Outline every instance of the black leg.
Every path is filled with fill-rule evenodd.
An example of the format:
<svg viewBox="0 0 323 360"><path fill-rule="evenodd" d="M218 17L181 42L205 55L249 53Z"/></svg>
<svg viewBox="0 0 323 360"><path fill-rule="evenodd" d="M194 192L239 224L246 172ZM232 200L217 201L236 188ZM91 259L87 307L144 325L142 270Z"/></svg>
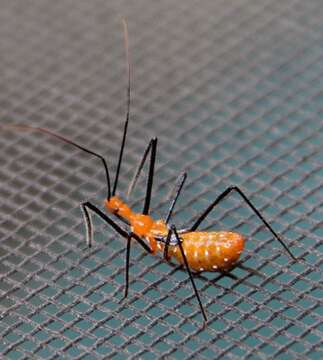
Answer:
<svg viewBox="0 0 323 360"><path fill-rule="evenodd" d="M93 227L91 217L89 211L89 209L95 213L99 216L110 225L123 237L127 239L126 257L125 272L125 291L124 298L126 298L128 294L129 282L130 251L131 241L134 238L147 252L151 253L152 252L149 246L139 237L135 234L131 232L129 233L124 230L104 213L99 209L95 206L89 202L81 203L81 208L84 215L86 227L87 235L87 243L90 248L92 246L93 238Z"/></svg>
<svg viewBox="0 0 323 360"><path fill-rule="evenodd" d="M123 299L124 299L128 296L129 282L129 276L130 258L131 242L133 235L133 233L129 233L128 236L127 240L126 255L126 262L125 281L125 286L124 295Z"/></svg>
<svg viewBox="0 0 323 360"><path fill-rule="evenodd" d="M186 257L183 249L181 241L178 234L175 226L173 225L171 228L171 229L175 235L178 242L178 245L180 249L182 257L183 257L184 263L190 279L196 296L201 310L202 314L204 318L205 322L207 322L207 317L203 306L197 289L195 283Z"/></svg>
<svg viewBox="0 0 323 360"><path fill-rule="evenodd" d="M165 220L166 224L170 221L172 214L174 208L182 189L187 177L187 173L185 172L181 174L180 175L176 181L174 188L172 191L170 198L173 198L167 215Z"/></svg>
<svg viewBox="0 0 323 360"><path fill-rule="evenodd" d="M145 201L143 210L143 214L146 215L149 213L150 203L152 190L153 182L154 170L156 157L157 147L157 138L153 138L152 141L151 155L150 162L148 177L146 192Z"/></svg>
<svg viewBox="0 0 323 360"><path fill-rule="evenodd" d="M148 177L147 184L145 200L143 211L143 214L147 215L149 212L150 203L152 190L154 171L156 157L157 147L157 138L153 138L150 142L144 153L143 157L138 167L130 184L127 195L129 196L136 184L144 165L148 155L150 151L151 153Z"/></svg>
<svg viewBox="0 0 323 360"><path fill-rule="evenodd" d="M93 238L93 227L89 211L90 210L99 216L106 222L119 234L123 237L128 239L129 233L123 229L114 221L99 209L95 206L89 202L81 203L81 208L83 212L87 229L87 243L90 248L92 246ZM134 234L132 234L132 238L134 238L146 251L150 253L152 252L150 248L141 238Z"/></svg>
<svg viewBox="0 0 323 360"><path fill-rule="evenodd" d="M165 243L163 256L165 260L169 261L168 252L169 246L171 238L172 232L172 231L173 230L169 229Z"/></svg>
<svg viewBox="0 0 323 360"><path fill-rule="evenodd" d="M153 141L153 139L152 138L148 145L138 166L130 183L128 188L127 197L129 197L134 189L136 185L142 170L146 161L148 155L151 149Z"/></svg>
<svg viewBox="0 0 323 360"><path fill-rule="evenodd" d="M295 256L291 252L283 241L264 218L261 214L242 191L236 186L230 186L222 193L217 197L215 201L208 206L201 214L190 229L190 231L195 231L201 223L208 215L217 204L233 191L236 191L243 199L248 205L255 213L264 224L267 228L281 244L285 249L290 256L295 260L296 260Z"/></svg>
<svg viewBox="0 0 323 360"><path fill-rule="evenodd" d="M90 216L88 208L82 203L80 206L83 214L85 226L86 228L86 242L89 248L93 247L92 246L93 240L93 225L91 216Z"/></svg>

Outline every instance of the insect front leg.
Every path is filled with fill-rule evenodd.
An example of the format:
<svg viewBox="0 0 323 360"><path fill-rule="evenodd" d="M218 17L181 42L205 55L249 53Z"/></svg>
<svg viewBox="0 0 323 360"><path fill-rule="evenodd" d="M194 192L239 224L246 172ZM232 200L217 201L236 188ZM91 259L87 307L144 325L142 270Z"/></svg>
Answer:
<svg viewBox="0 0 323 360"><path fill-rule="evenodd" d="M86 236L88 246L91 247L93 242L93 225L89 210L93 211L97 215L111 226L113 227L115 231L123 237L127 239L126 255L125 270L125 289L124 298L126 298L128 294L129 282L129 272L130 260L131 240L136 240L147 252L152 253L151 249L142 239L132 232L128 232L123 229L113 220L94 205L89 202L81 203L81 208L84 216L87 234L87 238Z"/></svg>
<svg viewBox="0 0 323 360"><path fill-rule="evenodd" d="M86 202L81 204L81 208L84 215L85 222L87 231L87 243L90 248L92 246L93 238L93 226L89 210L93 211L97 215L103 220L107 223L119 234L124 238L128 239L129 233L123 229L113 220L111 218L90 202ZM147 252L151 253L151 249L140 237L133 233L132 236Z"/></svg>
<svg viewBox="0 0 323 360"><path fill-rule="evenodd" d="M151 198L152 189L155 165L157 149L157 145L158 139L153 137L149 143L146 149L135 173L130 183L127 194L128 198L134 189L136 185L142 170L147 159L148 154L150 153L149 168L145 199L144 207L142 213L146 215L149 213L150 202Z"/></svg>
<svg viewBox="0 0 323 360"><path fill-rule="evenodd" d="M89 210L93 211L97 215L103 220L107 223L120 235L124 238L128 239L129 233L123 229L113 220L98 208L94 205L87 201L87 202L81 204L81 208L84 215L85 222L87 230L87 243L90 248L92 246L93 236L93 226ZM151 253L150 247L137 235L132 233L132 237L148 252Z"/></svg>
<svg viewBox="0 0 323 360"><path fill-rule="evenodd" d="M89 202L85 202L80 205L84 217L86 229L86 240L88 247L92 247L93 239L93 225L91 216L89 210L93 211L96 214L113 228L123 237L127 237L127 232L124 230L115 222L99 209L96 206Z"/></svg>

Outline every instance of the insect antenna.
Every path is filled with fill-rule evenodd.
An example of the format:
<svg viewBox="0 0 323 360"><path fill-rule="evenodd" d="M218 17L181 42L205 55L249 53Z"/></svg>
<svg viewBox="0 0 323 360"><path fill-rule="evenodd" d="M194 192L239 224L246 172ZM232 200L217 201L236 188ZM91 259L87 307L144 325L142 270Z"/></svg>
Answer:
<svg viewBox="0 0 323 360"><path fill-rule="evenodd" d="M119 155L115 179L112 192L112 196L114 196L116 192L119 176L122 161L124 150L127 132L129 119L130 115L130 111L131 89L131 78L130 57L129 50L128 31L128 27L126 19L122 18L123 27L124 31L124 43L126 55L127 71L127 99L126 116L126 120L124 126L123 136Z"/></svg>
<svg viewBox="0 0 323 360"><path fill-rule="evenodd" d="M111 196L111 189L109 172L108 167L106 161L103 156L87 148L82 146L71 140L53 132L47 129L39 127L35 127L26 125L1 125L0 130L8 130L25 131L29 131L42 133L48 135L73 146L100 159L102 162L105 170L108 194L107 196L109 200Z"/></svg>

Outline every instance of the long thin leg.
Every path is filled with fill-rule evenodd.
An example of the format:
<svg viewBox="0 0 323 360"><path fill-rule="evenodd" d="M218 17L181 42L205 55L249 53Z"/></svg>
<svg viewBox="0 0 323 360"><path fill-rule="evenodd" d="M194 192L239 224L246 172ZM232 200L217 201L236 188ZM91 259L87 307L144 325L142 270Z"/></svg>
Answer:
<svg viewBox="0 0 323 360"><path fill-rule="evenodd" d="M172 214L174 208L180 194L187 177L187 173L185 172L181 174L180 175L176 181L174 189L172 191L170 198L173 198L165 221L166 225L170 221Z"/></svg>
<svg viewBox="0 0 323 360"><path fill-rule="evenodd" d="M89 212L88 208L82 203L80 206L84 219L84 221L86 229L86 242L89 248L93 247L92 246L93 240L93 226L92 219Z"/></svg>
<svg viewBox="0 0 323 360"><path fill-rule="evenodd" d="M123 237L127 239L129 235L128 232L123 229L114 221L94 205L90 202L86 202L81 204L81 208L83 212L85 220L87 231L87 243L90 248L92 246L93 238L93 227L89 211L90 210L92 211L100 217L106 222L119 234ZM134 234L132 234L132 238L134 238L146 251L150 253L152 252L150 248L141 238Z"/></svg>
<svg viewBox="0 0 323 360"><path fill-rule="evenodd" d="M190 231L195 231L201 223L208 215L217 204L233 191L236 191L243 199L254 212L267 228L281 244L290 256L295 260L296 260L295 256L291 252L283 241L278 235L264 218L261 214L242 191L241 189L236 186L230 186L222 193L217 197L215 201L208 206L201 214L190 229Z"/></svg>
<svg viewBox="0 0 323 360"><path fill-rule="evenodd" d="M129 282L129 276L130 258L131 242L133 235L132 231L131 233L128 234L126 252L126 262L125 281L125 286L124 295L123 299L124 299L128 296Z"/></svg>
<svg viewBox="0 0 323 360"><path fill-rule="evenodd" d="M205 322L207 322L207 317L203 306L197 289L195 283L185 254L183 248L181 241L178 234L175 226L173 225L171 228L175 235L178 242L178 245L180 249L182 257L183 257L185 266L188 273L196 296L201 310L202 314L204 318Z"/></svg>
<svg viewBox="0 0 323 360"><path fill-rule="evenodd" d="M129 276L130 256L130 252L131 240L134 239L148 252L150 253L152 252L149 246L141 239L137 235L132 232L128 233L124 230L117 224L99 209L95 206L89 202L80 204L84 215L87 232L87 243L90 248L92 246L93 234L93 226L90 214L88 209L92 210L95 213L99 216L116 230L122 237L127 238L126 258L125 271L125 289L124 298L126 298L128 294L129 284Z"/></svg>
<svg viewBox="0 0 323 360"><path fill-rule="evenodd" d="M144 207L142 212L144 215L148 215L149 211L151 197L153 182L155 164L157 148L157 138L153 138L152 141L151 155L150 162L148 177L146 192Z"/></svg>
<svg viewBox="0 0 323 360"><path fill-rule="evenodd" d="M128 188L127 197L129 197L134 189L136 185L142 170L146 161L148 155L151 149L153 141L153 138L149 143L145 151L141 160L138 165L137 170L136 170L132 179L130 183Z"/></svg>
<svg viewBox="0 0 323 360"><path fill-rule="evenodd" d="M172 232L172 231L173 230L169 229L165 243L163 256L165 260L169 261L168 252L169 246L171 238Z"/></svg>
<svg viewBox="0 0 323 360"><path fill-rule="evenodd" d="M149 211L152 189L154 172L156 156L157 148L157 138L153 138L150 142L144 153L143 157L138 167L130 184L127 195L129 196L136 184L144 165L148 155L151 151L150 157L149 170L147 184L145 200L143 211L143 214L148 215Z"/></svg>

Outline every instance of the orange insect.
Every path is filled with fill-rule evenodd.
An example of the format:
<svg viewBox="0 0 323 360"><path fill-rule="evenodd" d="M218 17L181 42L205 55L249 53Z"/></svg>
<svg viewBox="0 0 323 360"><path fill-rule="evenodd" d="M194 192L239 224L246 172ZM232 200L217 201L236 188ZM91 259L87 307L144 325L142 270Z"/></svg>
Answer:
<svg viewBox="0 0 323 360"><path fill-rule="evenodd" d="M144 205L142 213L134 212L116 193L126 139L130 112L130 63L128 45L128 33L126 21L123 20L128 77L127 96L127 107L126 118L113 188L111 189L110 175L106 161L103 156L64 137L46 129L24 125L10 125L0 126L2 130L32 131L43 133L56 138L100 159L104 166L106 177L108 194L104 202L107 211L115 216L122 222L130 227L130 231L124 229L114 220L90 202L85 202L81 204L86 226L87 244L91 248L93 240L93 228L90 211L92 211L99 216L123 237L127 239L127 244L125 274L125 291L124 298L128 296L130 253L132 239L136 240L146 251L154 255L158 252L162 252L164 259L169 260L173 257L186 268L205 321L208 320L193 278L191 270L198 272L209 271L223 271L231 269L237 261L244 248L245 238L241 235L232 231L209 232L196 230L217 204L233 191L237 192L255 213L274 236L282 245L293 259L295 258L288 248L260 213L250 201L240 188L231 185L213 201L198 217L189 229L179 229L174 225L169 225L173 210L187 177L186 173L181 174L173 190L173 199L165 220L154 220L149 214L157 149L157 138L153 138L146 149L132 180L129 187L128 196L135 186L150 152L149 170Z"/></svg>

